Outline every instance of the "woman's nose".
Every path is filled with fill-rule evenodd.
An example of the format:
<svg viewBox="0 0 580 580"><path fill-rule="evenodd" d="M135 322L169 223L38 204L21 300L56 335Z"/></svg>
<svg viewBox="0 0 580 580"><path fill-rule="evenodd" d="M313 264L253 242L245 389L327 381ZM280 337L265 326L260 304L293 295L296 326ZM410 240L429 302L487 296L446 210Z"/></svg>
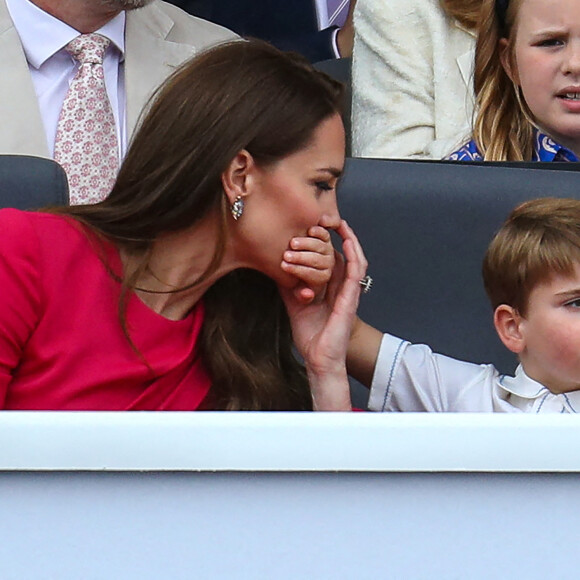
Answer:
<svg viewBox="0 0 580 580"><path fill-rule="evenodd" d="M339 211L336 200L336 195L331 195L333 196L328 196L328 200L326 205L323 211L322 216L320 221L320 225L328 229L336 229L340 225L341 219Z"/></svg>

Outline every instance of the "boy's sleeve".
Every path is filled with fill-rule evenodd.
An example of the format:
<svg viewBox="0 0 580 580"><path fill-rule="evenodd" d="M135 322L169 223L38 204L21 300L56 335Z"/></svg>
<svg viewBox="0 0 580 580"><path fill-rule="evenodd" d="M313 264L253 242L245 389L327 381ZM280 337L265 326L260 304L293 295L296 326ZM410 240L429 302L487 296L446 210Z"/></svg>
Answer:
<svg viewBox="0 0 580 580"><path fill-rule="evenodd" d="M19 365L24 348L38 322L41 301L38 266L40 250L36 234L26 213L16 210L7 209L0 211L0 408L3 408L7 390L15 369Z"/></svg>
<svg viewBox="0 0 580 580"><path fill-rule="evenodd" d="M478 365L461 361L435 353L426 345L413 344L385 333L382 340L371 388L369 403L369 409L375 411L445 412L454 411L484 411L481 405L485 397L485 384L489 384L490 373L495 375L495 369L489 365ZM469 393L477 393L473 401L474 408L470 408ZM473 384L481 382L481 389Z"/></svg>

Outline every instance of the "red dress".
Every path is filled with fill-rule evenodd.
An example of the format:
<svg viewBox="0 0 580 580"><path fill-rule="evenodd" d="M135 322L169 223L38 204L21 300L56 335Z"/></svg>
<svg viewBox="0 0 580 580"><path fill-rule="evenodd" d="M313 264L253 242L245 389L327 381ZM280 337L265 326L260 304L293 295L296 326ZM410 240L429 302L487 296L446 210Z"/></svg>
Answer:
<svg viewBox="0 0 580 580"><path fill-rule="evenodd" d="M210 381L196 348L203 319L203 306L200 302L184 320L171 321L154 312L131 293L127 310L127 328L138 353L124 334L118 312L120 285L106 268L104 261L115 274L120 275L123 267L117 249L111 244L100 245L80 224L68 217L6 209L0 211L0 408L26 410L195 410L209 391Z"/></svg>

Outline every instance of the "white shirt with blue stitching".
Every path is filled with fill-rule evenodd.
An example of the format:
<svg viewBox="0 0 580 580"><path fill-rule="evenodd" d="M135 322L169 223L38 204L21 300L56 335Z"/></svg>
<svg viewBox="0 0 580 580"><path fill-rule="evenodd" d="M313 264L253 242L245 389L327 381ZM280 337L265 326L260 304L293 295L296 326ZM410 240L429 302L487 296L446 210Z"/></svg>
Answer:
<svg viewBox="0 0 580 580"><path fill-rule="evenodd" d="M514 377L500 374L494 366L489 364L481 365L461 361L435 353L426 345L413 344L385 333L382 340L371 387L368 410L377 411L439 412L489 412L564 413L575 413L580 410L580 391L558 394L554 394L541 384L527 376L520 364L517 369Z"/></svg>

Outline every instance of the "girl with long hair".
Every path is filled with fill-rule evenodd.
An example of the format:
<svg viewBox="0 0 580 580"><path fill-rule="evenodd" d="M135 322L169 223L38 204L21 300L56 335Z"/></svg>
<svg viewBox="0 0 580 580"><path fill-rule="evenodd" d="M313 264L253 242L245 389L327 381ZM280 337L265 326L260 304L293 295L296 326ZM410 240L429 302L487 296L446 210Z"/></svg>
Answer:
<svg viewBox="0 0 580 580"><path fill-rule="evenodd" d="M474 81L477 114L475 119L472 140L451 155L449 159L460 160L510 161L577 161L580 154L580 17L577 0L484 0L480 17L479 32L476 48Z"/></svg>

